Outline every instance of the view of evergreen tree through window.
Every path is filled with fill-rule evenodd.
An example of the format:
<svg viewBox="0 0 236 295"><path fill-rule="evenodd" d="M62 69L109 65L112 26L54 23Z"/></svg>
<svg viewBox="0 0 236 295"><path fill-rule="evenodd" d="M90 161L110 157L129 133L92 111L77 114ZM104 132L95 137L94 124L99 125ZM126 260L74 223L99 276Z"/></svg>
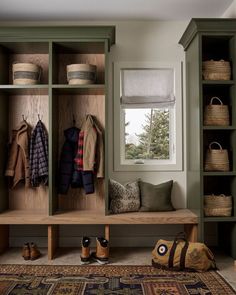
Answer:
<svg viewBox="0 0 236 295"><path fill-rule="evenodd" d="M170 118L169 109L152 109L125 109L125 159L140 159L163 160L168 160L170 156L169 152L169 148Z"/></svg>

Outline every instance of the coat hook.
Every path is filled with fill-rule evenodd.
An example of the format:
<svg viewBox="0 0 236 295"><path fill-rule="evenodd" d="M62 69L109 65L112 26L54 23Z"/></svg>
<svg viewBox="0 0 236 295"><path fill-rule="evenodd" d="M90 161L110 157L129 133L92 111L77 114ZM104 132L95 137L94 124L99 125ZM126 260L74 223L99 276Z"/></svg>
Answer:
<svg viewBox="0 0 236 295"><path fill-rule="evenodd" d="M22 115L22 118L24 122L25 120L24 115Z"/></svg>

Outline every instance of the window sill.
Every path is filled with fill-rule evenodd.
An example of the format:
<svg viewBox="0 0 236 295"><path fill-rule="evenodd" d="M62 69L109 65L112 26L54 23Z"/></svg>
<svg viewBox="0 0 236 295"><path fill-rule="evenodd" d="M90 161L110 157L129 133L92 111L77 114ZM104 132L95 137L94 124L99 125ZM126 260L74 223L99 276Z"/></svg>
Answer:
<svg viewBox="0 0 236 295"><path fill-rule="evenodd" d="M143 164L134 164L133 162L129 163L125 161L124 163L115 164L114 170L117 171L183 171L182 164L183 163L173 163L157 164L156 163L150 164L145 163Z"/></svg>

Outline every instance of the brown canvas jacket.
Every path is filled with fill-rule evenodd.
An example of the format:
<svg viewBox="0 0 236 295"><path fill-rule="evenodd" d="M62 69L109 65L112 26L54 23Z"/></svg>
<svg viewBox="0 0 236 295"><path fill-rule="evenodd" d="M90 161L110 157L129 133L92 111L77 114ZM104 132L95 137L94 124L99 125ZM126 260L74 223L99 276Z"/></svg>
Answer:
<svg viewBox="0 0 236 295"><path fill-rule="evenodd" d="M104 151L103 136L102 132L97 125L95 121L91 115L87 115L86 119L82 126L81 131L84 131L83 155L83 170L86 171L94 171L94 166L96 160L97 163L97 177L101 178L104 177ZM97 154L98 158L95 158Z"/></svg>
<svg viewBox="0 0 236 295"><path fill-rule="evenodd" d="M12 178L12 189L21 181L25 181L25 187L30 187L29 170L29 153L28 149L29 145L29 140L30 128L27 122L23 121L18 128L12 130L12 135L11 139L9 155L5 175Z"/></svg>

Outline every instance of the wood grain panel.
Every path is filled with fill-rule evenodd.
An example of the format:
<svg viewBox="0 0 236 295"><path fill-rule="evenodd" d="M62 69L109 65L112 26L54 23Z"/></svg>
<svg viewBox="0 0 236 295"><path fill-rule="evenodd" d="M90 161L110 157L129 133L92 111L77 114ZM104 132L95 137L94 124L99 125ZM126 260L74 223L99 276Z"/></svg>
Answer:
<svg viewBox="0 0 236 295"><path fill-rule="evenodd" d="M97 66L97 78L96 83L99 84L104 84L104 78L105 62L105 58L104 54L58 54L57 56L58 72L58 76L54 76L54 83L63 84L68 84L67 79L67 73L66 69L67 65L79 63L92 64Z"/></svg>
<svg viewBox="0 0 236 295"><path fill-rule="evenodd" d="M9 139L11 134L11 130L19 125L22 120L22 116L23 114L29 125L33 128L36 124L38 120L38 113L48 131L48 96L39 94L41 90L37 90L31 90L31 95L19 95L9 96ZM19 184L13 190L9 190L9 208L12 209L25 210L42 209L46 211L48 208L48 187L42 186L38 188L25 188L23 184Z"/></svg>
<svg viewBox="0 0 236 295"><path fill-rule="evenodd" d="M102 95L75 95L71 96L65 95L59 95L58 98L58 118L59 126L58 130L59 146L59 157L60 155L61 148L64 142L64 130L72 126L74 114L76 121L76 126L80 128L84 119L85 119L87 114L90 114L95 116L103 131L105 127L105 97ZM62 210L99 210L104 209L104 179L97 179L95 182L95 193L93 194L85 195L84 189L70 189L66 196L59 195L59 209Z"/></svg>
<svg viewBox="0 0 236 295"><path fill-rule="evenodd" d="M42 69L40 84L48 84L48 73L49 55L47 54L10 54L9 57L9 84L13 84L12 73L12 64L15 62L28 62L33 63L39 65Z"/></svg>
<svg viewBox="0 0 236 295"><path fill-rule="evenodd" d="M48 216L37 210L31 211L22 210L17 210L6 211L0 214L0 223L3 224L95 224L102 224L106 225L115 224L119 225L122 224L181 224L194 224L194 225L198 224L199 220L198 216L190 210L186 209L179 209L175 211L165 212L135 212L118 214L110 215L104 215L104 211L94 210L77 210L58 213L52 216Z"/></svg>

